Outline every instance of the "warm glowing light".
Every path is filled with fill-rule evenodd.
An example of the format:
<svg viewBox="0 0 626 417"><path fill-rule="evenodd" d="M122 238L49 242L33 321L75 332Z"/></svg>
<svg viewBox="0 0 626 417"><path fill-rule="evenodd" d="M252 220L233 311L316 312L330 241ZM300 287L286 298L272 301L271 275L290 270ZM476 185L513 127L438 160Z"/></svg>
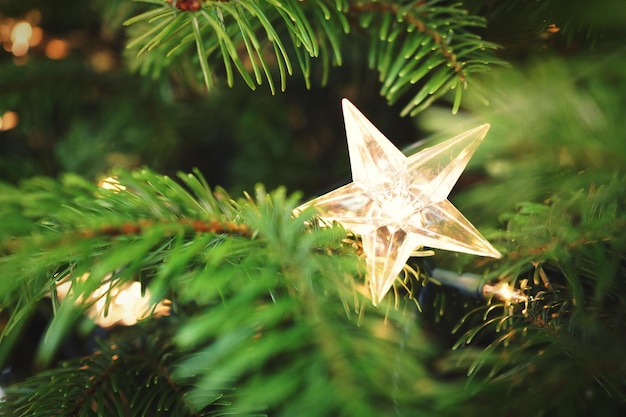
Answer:
<svg viewBox="0 0 626 417"><path fill-rule="evenodd" d="M150 291L146 288L142 297L141 283L135 281L122 283L118 280L111 280L111 274L105 277L105 283L90 294L85 297L79 296L76 301L82 304L90 304L87 314L98 325L105 328L117 325L131 326L141 320L151 316L155 317L168 315L170 311L169 300L161 301L155 305L151 303ZM58 282L56 289L57 295L60 301L73 294L73 281L67 277ZM90 274L86 273L74 281L78 283L86 282Z"/></svg>
<svg viewBox="0 0 626 417"><path fill-rule="evenodd" d="M102 50L96 52L92 54L90 58L90 62L92 66L96 71L100 72L104 72L109 70L113 68L115 63L115 59L113 53L108 50Z"/></svg>
<svg viewBox="0 0 626 417"><path fill-rule="evenodd" d="M6 111L0 118L0 131L6 131L15 128L19 122L19 118L18 114L14 111Z"/></svg>
<svg viewBox="0 0 626 417"><path fill-rule="evenodd" d="M38 45L41 41L43 37L43 29L39 27L33 27L32 30L32 35L29 40L29 45L32 47Z"/></svg>
<svg viewBox="0 0 626 417"><path fill-rule="evenodd" d="M41 13L35 9L28 12L22 20L17 21L10 18L0 19L0 43L5 51L13 53L17 58L25 56L28 52L29 48L37 45L43 40L43 29L37 26L41 18Z"/></svg>
<svg viewBox="0 0 626 417"><path fill-rule="evenodd" d="M90 316L100 327L110 327L117 324L128 326L136 324L139 320L147 318L152 310L150 303L150 294L147 289L143 297L141 293L141 284L138 282L132 282L110 289L110 303L107 310L105 294L110 285L106 285L101 287L92 294L100 298L90 309ZM157 316L169 314L169 303L161 302L155 307L153 314Z"/></svg>
<svg viewBox="0 0 626 417"><path fill-rule="evenodd" d="M4 42L9 40L11 31L10 26L6 24L0 24L0 42Z"/></svg>
<svg viewBox="0 0 626 417"><path fill-rule="evenodd" d="M540 34L540 38L547 40L551 38L560 31L560 28L555 24L553 23L548 25L544 31Z"/></svg>
<svg viewBox="0 0 626 417"><path fill-rule="evenodd" d="M520 303L528 301L528 296L519 290L511 286L505 282L500 282L492 285L488 284L483 287L483 294L485 298L496 297L499 299L508 303Z"/></svg>
<svg viewBox="0 0 626 417"><path fill-rule="evenodd" d="M560 31L560 28L556 26L556 24L552 23L554 24L550 24L546 30L548 32L552 33L556 33Z"/></svg>
<svg viewBox="0 0 626 417"><path fill-rule="evenodd" d="M126 187L119 182L116 177L108 177L99 181L98 185L101 189L102 188L116 192L122 191L126 189Z"/></svg>
<svg viewBox="0 0 626 417"><path fill-rule="evenodd" d="M70 48L69 44L66 40L56 39L52 39L46 44L45 49L45 54L49 59L57 60L65 58L69 53Z"/></svg>
<svg viewBox="0 0 626 417"><path fill-rule="evenodd" d="M11 46L11 51L13 55L17 57L21 57L27 54L29 48L29 44L27 40L15 40Z"/></svg>
<svg viewBox="0 0 626 417"><path fill-rule="evenodd" d="M32 34L32 26L27 22L23 21L16 24L13 28L11 35L11 39L13 42L20 41L27 41L31 38Z"/></svg>
<svg viewBox="0 0 626 417"><path fill-rule="evenodd" d="M14 56L21 57L27 54L30 44L31 38L33 34L33 29L30 23L25 21L21 21L14 25L9 39L13 42L10 46L10 50Z"/></svg>

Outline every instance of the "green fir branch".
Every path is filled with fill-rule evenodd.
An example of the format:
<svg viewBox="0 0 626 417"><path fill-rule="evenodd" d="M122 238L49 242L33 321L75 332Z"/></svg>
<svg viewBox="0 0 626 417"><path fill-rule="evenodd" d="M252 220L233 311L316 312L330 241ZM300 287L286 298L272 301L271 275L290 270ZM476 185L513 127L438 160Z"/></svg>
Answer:
<svg viewBox="0 0 626 417"><path fill-rule="evenodd" d="M496 61L491 54L497 45L480 39L474 32L484 26L484 19L470 15L457 4L450 5L438 0L403 4L394 1L354 2L323 0L305 1L202 1L189 10L186 2L172 3L148 1L154 8L130 19L125 24L133 26L128 48L138 48L138 63L143 73L160 72L163 66L173 65L178 61L190 59L186 51L194 44L204 83L208 89L212 89L220 57L228 86L234 85L234 68L252 90L266 79L271 91L275 93L274 70L278 68L281 90L285 89L287 76L292 75L293 59L297 61L307 87L311 86L312 59L322 58L322 79L326 79L332 65L342 65L345 51L343 45L354 36L359 36L360 28L366 29L372 34L367 45L370 66L380 72L381 92L391 103L410 97L401 114L414 116L452 89L455 93L453 112L458 110L463 90L467 88L471 73L485 70ZM136 25L146 28L139 32Z"/></svg>
<svg viewBox="0 0 626 417"><path fill-rule="evenodd" d="M623 261L626 245L621 232L626 224L625 208L614 199L625 186L624 179L616 178L608 184L582 192L561 192L549 198L550 204L527 203L521 206L519 211L503 218L507 220L507 239L512 247L505 255L505 263L492 272L502 277L514 277L514 281L522 281L530 301L521 305L494 304L480 307L466 314L455 330L465 329L454 347L459 363L465 363L472 378L484 378L490 391L498 384L505 384L511 388L537 385L536 381L541 380L541 392L532 390L534 398L540 398L545 410L555 409L568 410L567 406L584 392L592 392L599 398L612 398L623 404L626 399L623 390L623 373L615 364L622 363L621 344L613 335L624 332L623 318L626 312L617 295L626 291L624 279L626 271ZM568 390L559 392L559 385L576 374L577 383L569 385Z"/></svg>
<svg viewBox="0 0 626 417"><path fill-rule="evenodd" d="M199 176L180 176L182 184L145 170L118 176L125 190L103 190L69 175L62 182L33 180L16 189L7 186L3 206L6 213L24 213L24 229L2 230L3 257L0 272L15 277L14 284L2 282L3 307L17 322L4 331L3 350L32 307L17 302L26 293L34 301L42 301L61 277L72 279L88 271L87 280L73 283L77 295L59 302L39 351L41 360L50 360L60 344L80 320L88 303L78 295L88 294L104 283L141 281L152 294L152 303L167 297L172 301L172 317L157 320L153 317L129 329L127 343L112 337L95 355L44 372L15 386L2 410L13 409L20 415L39 415L61 409L59 415L95 415L108 412L143 416L169 407L177 415L248 415L260 412L276 415L379 415L388 413L400 396L407 405L433 407L429 395L413 382L419 378L429 385L438 384L416 358L432 355L414 320L412 301L406 300L408 310L374 309L358 290L363 267L352 246L344 244L345 231L339 227L319 228L308 225L313 211L292 217L298 196L287 196L282 189L269 194L260 186L254 196L234 202L221 190L210 191ZM157 343L155 355L144 351L144 336L151 325L171 335ZM55 395L60 387L68 393L64 396ZM390 369L388 358L397 357ZM396 390L381 389L396 384ZM406 339L399 349L399 338Z"/></svg>
<svg viewBox="0 0 626 417"><path fill-rule="evenodd" d="M371 32L371 39L369 65L378 70L382 84L381 94L393 103L408 94L413 94L413 98L405 106L400 114L414 116L450 90L455 90L454 113L458 110L462 92L467 86L470 73L485 70L488 64L496 62L488 51L496 49L497 45L482 40L471 31L484 26L484 20L470 15L457 4L447 5L442 1L412 2L405 5L387 1L350 4L351 10L358 14L359 24ZM418 83L417 93L408 93L416 89Z"/></svg>
<svg viewBox="0 0 626 417"><path fill-rule="evenodd" d="M11 388L6 399L13 416L35 416L52 415L68 417L105 415L134 416L159 415L165 413L177 416L209 416L228 406L228 402L221 398L216 398L203 410L196 410L185 397L186 387L180 385L172 378L171 369L180 355L161 331L156 328L144 336L139 336L133 332L123 331L115 337L115 343L101 344L96 352L88 356L67 361L57 368L42 372ZM59 387L63 387L64 395L59 395Z"/></svg>
<svg viewBox="0 0 626 417"><path fill-rule="evenodd" d="M16 279L1 281L2 308L13 313L3 336L29 316L27 311L53 291L56 281L67 278L72 279L75 297L62 302L48 332L55 340L49 339L40 352L41 360L49 360L61 339L86 306L75 306L82 294L88 295L105 282L125 282L140 279L153 293L155 303L173 292L181 294L182 302L198 302L198 294L173 289L182 278L197 277L197 268L203 265L219 271L243 268L241 259L254 259L263 263L291 252L289 265L276 264L273 271L301 267L316 248L335 247L343 236L332 229L319 229L313 234L303 234L305 216L293 221L291 212L297 201L296 197L286 198L283 192L276 192L270 197L260 190L256 200L249 199L236 203L222 190L211 191L201 177L181 175L183 186L174 180L146 170L119 176L126 189L113 191L99 188L73 175L67 175L62 182L40 179L29 180L20 189L5 185L2 197L2 214L17 221L0 229L0 247L4 255L0 260L0 272ZM268 223L266 218L280 220L278 224ZM89 277L83 282L76 281L86 273ZM29 294L27 303L20 302L24 294ZM323 249L319 256L330 257ZM196 288L194 282L188 282L189 288Z"/></svg>
<svg viewBox="0 0 626 417"><path fill-rule="evenodd" d="M166 55L170 58L186 59L185 50L193 42L197 51L197 57L206 87L211 88L214 83L214 74L217 61L221 58L229 87L234 83L232 64L250 88L261 85L264 76L272 92L276 92L272 67L278 67L281 90L286 88L286 78L293 73L292 63L280 28L284 24L298 57L303 75L309 77L308 59L319 55L320 48L337 47L336 26L328 26L325 22L331 19L341 21L346 19L340 12L345 6L342 1L333 2L320 0L305 3L290 0L261 2L255 1L234 2L224 1L202 1L199 9L191 11L178 9L176 3L146 1L158 7L127 20L125 25L148 24L149 29L129 41L128 48L134 48L143 45L139 50L138 56L150 52L153 58L148 57L142 65L142 71L147 72L151 66L159 70L158 54ZM310 21L305 16L305 11L315 18Z"/></svg>

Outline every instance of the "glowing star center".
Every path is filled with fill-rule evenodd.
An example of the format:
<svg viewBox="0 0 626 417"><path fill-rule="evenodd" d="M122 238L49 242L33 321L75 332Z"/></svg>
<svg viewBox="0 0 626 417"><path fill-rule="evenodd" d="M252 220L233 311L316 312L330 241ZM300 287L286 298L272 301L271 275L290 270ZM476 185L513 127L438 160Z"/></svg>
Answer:
<svg viewBox="0 0 626 417"><path fill-rule="evenodd" d="M399 172L390 177L388 181L384 181L372 187L372 198L376 204L380 207L383 217L398 225L406 224L408 220L413 218L423 209L429 204L429 200L420 191L417 187L411 185L412 177L405 172Z"/></svg>

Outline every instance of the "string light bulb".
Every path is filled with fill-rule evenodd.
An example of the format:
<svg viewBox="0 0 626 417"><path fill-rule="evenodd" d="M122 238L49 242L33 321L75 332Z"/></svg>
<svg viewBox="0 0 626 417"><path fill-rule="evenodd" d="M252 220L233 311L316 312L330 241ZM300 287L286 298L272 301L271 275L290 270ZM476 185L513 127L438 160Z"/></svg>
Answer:
<svg viewBox="0 0 626 417"><path fill-rule="evenodd" d="M117 325L130 326L145 318L169 315L171 302L167 300L152 304L150 291L146 289L142 292L141 284L135 281L127 282L121 282L117 279L111 280L110 274L104 278L104 283L90 294L77 296L75 303L89 305L87 315L100 327L107 328ZM61 302L68 296L76 297L73 293L74 285L85 282L89 277L89 273L86 273L73 280L68 276L61 279L56 286L56 295Z"/></svg>
<svg viewBox="0 0 626 417"><path fill-rule="evenodd" d="M102 188L113 191L113 192L117 193L126 189L126 187L120 183L116 176L109 176L111 177L104 178L99 181L98 184L99 187Z"/></svg>
<svg viewBox="0 0 626 417"><path fill-rule="evenodd" d="M19 57L24 56L28 52L29 46L29 41L32 34L32 28L30 24L25 21L21 21L14 26L11 35L12 46L11 47L11 51L14 56Z"/></svg>
<svg viewBox="0 0 626 417"><path fill-rule="evenodd" d="M145 318L169 315L171 301L166 299L154 304L149 290L136 281L123 282L109 274L104 277L102 285L89 293L76 295L74 293L75 288L85 282L90 276L88 272L75 279L68 275L58 281L55 289L57 298L61 301L69 296L74 297L74 303L88 305L87 314L99 327L107 328L117 325L130 326ZM127 188L118 181L117 177L111 176L100 180L97 186L117 193Z"/></svg>
<svg viewBox="0 0 626 417"><path fill-rule="evenodd" d="M1 115L0 116L0 131L7 131L16 127L19 122L19 118L18 114L14 111L8 111Z"/></svg>
<svg viewBox="0 0 626 417"><path fill-rule="evenodd" d="M37 25L41 19L41 14L39 10L33 9L26 13L22 20L16 20L12 18L3 18L0 15L0 44L7 52L11 52L16 58L26 57L30 48L37 46L43 40L44 34L43 29ZM22 59L15 62L25 62Z"/></svg>
<svg viewBox="0 0 626 417"><path fill-rule="evenodd" d="M513 287L506 282L502 281L494 284L485 284L482 289L483 293L483 298L488 299L492 297L495 297L507 303L524 303L528 301L528 296L519 290Z"/></svg>
<svg viewBox="0 0 626 417"><path fill-rule="evenodd" d="M494 297L506 303L523 303L529 300L528 296L518 289L513 287L504 281L493 283L484 283L481 275L469 273L458 274L454 272L438 268L435 268L430 274L432 279L440 284L455 288L464 294L477 298L484 299L489 299Z"/></svg>

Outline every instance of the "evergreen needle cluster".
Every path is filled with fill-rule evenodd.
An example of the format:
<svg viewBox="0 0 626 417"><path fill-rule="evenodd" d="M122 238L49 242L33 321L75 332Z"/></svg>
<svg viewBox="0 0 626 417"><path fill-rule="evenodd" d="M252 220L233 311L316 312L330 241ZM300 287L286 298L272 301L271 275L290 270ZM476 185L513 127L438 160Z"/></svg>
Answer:
<svg viewBox="0 0 626 417"><path fill-rule="evenodd" d="M459 5L437 0L420 2L324 0L301 1L203 1L190 11L186 2L166 2L159 0L138 0L151 5L149 10L126 21L127 25L135 26L128 47L137 50L140 59L138 65L142 73L156 75L190 60L199 66L206 87L212 89L215 74L224 72L229 85L234 84L234 74L238 73L252 90L266 81L271 91L275 91L275 77L279 80L281 90L285 90L288 77L298 68L308 88L313 68L320 66L323 80L327 78L331 66L340 66L352 48L362 48L369 66L380 72L381 92L391 103L401 100L407 103L401 113L414 115L451 90L455 90L454 111L458 110L463 91L467 86L472 73L482 71L497 61L490 52L497 46L480 38L474 31L484 26L484 19L469 14ZM188 56L191 49L196 57Z"/></svg>

